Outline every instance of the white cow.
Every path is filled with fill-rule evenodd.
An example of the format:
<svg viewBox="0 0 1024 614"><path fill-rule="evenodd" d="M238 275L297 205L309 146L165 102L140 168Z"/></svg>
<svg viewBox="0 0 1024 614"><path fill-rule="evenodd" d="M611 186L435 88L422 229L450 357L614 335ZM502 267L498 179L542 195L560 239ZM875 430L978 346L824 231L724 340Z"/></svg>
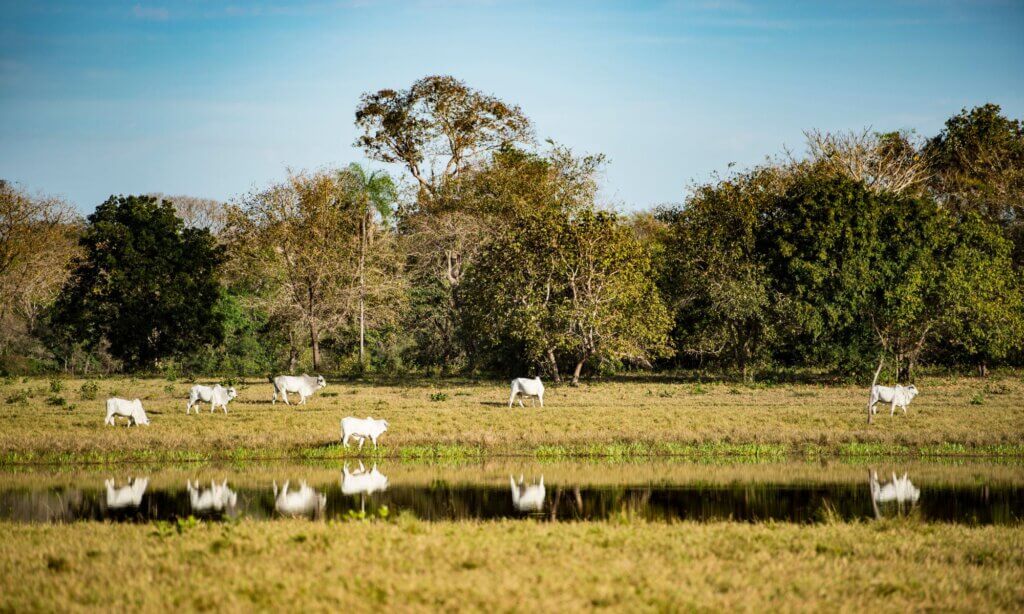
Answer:
<svg viewBox="0 0 1024 614"><path fill-rule="evenodd" d="M131 401L118 398L111 398L106 401L106 415L105 424L114 425L116 416L121 416L129 418L129 426L133 424L137 425L142 424L149 425L150 422L139 399L135 399Z"/></svg>
<svg viewBox="0 0 1024 614"><path fill-rule="evenodd" d="M212 387L200 385L196 385L191 388L186 413L190 415L190 410L201 402L206 402L211 404L210 410L212 414L217 406L223 407L225 415L227 412L227 404L236 397L237 393L234 387L225 389L219 384ZM197 407L197 415L200 409Z"/></svg>
<svg viewBox="0 0 1024 614"><path fill-rule="evenodd" d="M365 494L370 495L376 492L382 492L386 490L388 486L388 478L377 470L376 463L368 473L361 461L358 469L356 472L350 472L347 464L344 465L341 483L341 490L344 495L348 495Z"/></svg>
<svg viewBox="0 0 1024 614"><path fill-rule="evenodd" d="M212 481L209 489L202 489L198 480L194 487L189 479L187 486L192 510L198 513L214 511L218 512L235 507L237 502L237 494L228 487L226 479L220 484Z"/></svg>
<svg viewBox="0 0 1024 614"><path fill-rule="evenodd" d="M894 415L896 407L901 407L905 416L907 407L917 395L918 391L914 385L907 386L897 385L893 387L885 386L873 385L870 390L870 395L867 407L868 411L868 424L872 423L873 417L877 412L876 404L880 402L890 404L890 416Z"/></svg>
<svg viewBox="0 0 1024 614"><path fill-rule="evenodd" d="M275 498L275 510L283 515L296 516L318 517L322 516L326 505L326 495L319 493L307 485L305 481L300 482L300 490L289 492L289 481L284 482L283 488L279 493L276 481L273 481L273 491Z"/></svg>
<svg viewBox="0 0 1024 614"><path fill-rule="evenodd" d="M510 482L512 494L513 505L517 511L524 512L537 512L542 511L546 494L543 475L540 478L539 483L532 485L524 485L524 479L521 474L518 485L510 474Z"/></svg>
<svg viewBox="0 0 1024 614"><path fill-rule="evenodd" d="M320 375L313 377L304 374L301 376L287 376L283 375L275 377L269 378L274 387L274 395L272 404L276 403L279 394L281 395L285 403L289 405L288 393L296 393L300 395L300 400L299 404L305 404L307 398L312 396L316 391L323 388L327 385L325 379Z"/></svg>
<svg viewBox="0 0 1024 614"><path fill-rule="evenodd" d="M115 481L112 479L105 480L106 494L106 504L109 509L120 509L128 507L138 507L141 503L142 498L148 486L148 478L129 479L129 484L119 488L115 488Z"/></svg>
<svg viewBox="0 0 1024 614"><path fill-rule="evenodd" d="M380 436L389 429L387 420L375 420L369 416L364 419L352 417L346 417L341 420L341 435L343 446L348 448L348 441L350 437L356 437L359 441L360 451L367 437L374 443L374 449L377 449L377 441Z"/></svg>
<svg viewBox="0 0 1024 614"><path fill-rule="evenodd" d="M894 471L891 476L892 481L883 485L879 483L877 472L872 471L870 486L873 500L878 503L886 503L895 502L899 504L908 503L916 503L920 496L920 489L916 488L909 479L906 472L900 479Z"/></svg>
<svg viewBox="0 0 1024 614"><path fill-rule="evenodd" d="M511 408L518 394L520 407L524 407L521 397L531 397L531 405L533 397L539 401L540 406L543 407L544 387L539 376L532 379L528 378L517 378L512 380L511 385L511 393L509 403L509 408Z"/></svg>

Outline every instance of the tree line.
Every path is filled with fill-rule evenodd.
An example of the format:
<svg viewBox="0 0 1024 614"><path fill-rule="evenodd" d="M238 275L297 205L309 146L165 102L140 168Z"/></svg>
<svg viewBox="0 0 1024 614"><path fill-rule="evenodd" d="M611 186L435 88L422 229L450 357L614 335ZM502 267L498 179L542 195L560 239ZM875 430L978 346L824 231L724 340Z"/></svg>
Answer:
<svg viewBox="0 0 1024 614"><path fill-rule="evenodd" d="M985 369L994 364L1024 364L1024 125L990 104L959 112L931 139L907 132L807 133L806 153L773 156L760 165L694 185L682 203L626 215L600 203L598 192L604 156L581 155L550 141L539 143L524 111L451 77L429 76L404 89L364 93L356 112L357 143L370 159L402 167L399 178L358 166L290 173L286 180L223 202L158 194L113 196L83 220L61 200L28 193L11 183L0 181L0 368L10 372L64 370L75 373L166 370L249 375L288 371L538 374L557 380L636 369L714 368L752 377L777 367L807 367L860 374L885 356L905 381L922 362Z"/></svg>

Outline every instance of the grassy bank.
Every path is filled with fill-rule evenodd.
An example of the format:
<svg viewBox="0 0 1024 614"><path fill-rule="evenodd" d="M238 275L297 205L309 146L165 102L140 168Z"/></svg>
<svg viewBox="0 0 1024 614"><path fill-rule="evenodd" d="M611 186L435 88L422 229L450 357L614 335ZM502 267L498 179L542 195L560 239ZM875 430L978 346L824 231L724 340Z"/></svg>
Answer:
<svg viewBox="0 0 1024 614"><path fill-rule="evenodd" d="M402 610L576 610L607 606L632 611L707 609L786 610L888 610L1020 611L1024 604L1024 532L1017 528L918 524L906 521L808 526L781 524L753 525L730 523L695 524L597 523L553 524L530 522L468 523L425 523L403 517L392 522L325 524L291 521L172 527L86 523L62 526L0 525L0 609L14 611L134 610L322 608L368 610L394 606Z"/></svg>
<svg viewBox="0 0 1024 614"><path fill-rule="evenodd" d="M396 385L333 383L302 407L271 406L272 387L266 381L243 381L229 414L184 415L189 382L154 379L113 378L96 381L96 399L85 398L82 380L62 380L53 391L47 379L9 380L0 387L5 428L0 433L1 463L236 460L282 457L328 459L357 454L339 447L338 421L346 415L383 417L392 425L377 456L404 459L470 459L496 455L523 455L538 458L673 456L700 458L720 456L777 457L800 456L1024 456L1024 381L1016 374L984 380L969 378L925 378L917 383L922 391L906 416L881 413L874 425L866 425L864 389L850 386L796 385L746 387L738 384L680 383L658 378L549 388L545 408L508 409L505 383L425 382ZM153 425L134 429L103 426L103 401L108 395L143 399Z"/></svg>

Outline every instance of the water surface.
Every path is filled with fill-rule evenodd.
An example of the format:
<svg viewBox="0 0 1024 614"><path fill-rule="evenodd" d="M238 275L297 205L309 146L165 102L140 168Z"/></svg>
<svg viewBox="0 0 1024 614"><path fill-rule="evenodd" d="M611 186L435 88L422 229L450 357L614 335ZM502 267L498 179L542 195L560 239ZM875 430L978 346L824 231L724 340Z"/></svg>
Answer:
<svg viewBox="0 0 1024 614"><path fill-rule="evenodd" d="M552 521L601 520L626 517L658 521L777 521L812 523L828 519L865 520L909 515L927 522L1010 525L1024 519L1024 469L1019 465L973 463L944 465L915 462L868 465L793 463L747 465L724 463L712 465L664 461L621 464L589 463L534 463L509 461L457 466L385 464L309 465L267 464L188 467L147 466L68 470L34 468L0 471L0 519L18 522L67 522L82 521L144 522L193 516L216 521L231 518L267 519L298 516L316 520L407 513L424 520L483 520L519 518Z"/></svg>

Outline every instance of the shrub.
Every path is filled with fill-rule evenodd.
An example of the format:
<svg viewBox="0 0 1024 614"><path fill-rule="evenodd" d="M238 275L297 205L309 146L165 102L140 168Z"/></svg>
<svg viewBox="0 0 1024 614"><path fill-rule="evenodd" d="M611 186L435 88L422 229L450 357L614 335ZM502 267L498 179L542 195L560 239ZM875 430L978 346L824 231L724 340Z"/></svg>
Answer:
<svg viewBox="0 0 1024 614"><path fill-rule="evenodd" d="M27 403L29 398L29 394L27 390L18 390L11 394L6 397L6 404L22 404Z"/></svg>
<svg viewBox="0 0 1024 614"><path fill-rule="evenodd" d="M52 406L63 407L67 405L66 399L64 397L57 395L52 395L46 399L46 404Z"/></svg>
<svg viewBox="0 0 1024 614"><path fill-rule="evenodd" d="M58 394L62 392L64 388L64 382L60 379L55 377L50 379L49 380L49 391L54 394Z"/></svg>
<svg viewBox="0 0 1024 614"><path fill-rule="evenodd" d="M447 401L449 397L447 393L441 392L437 392L430 395L430 400L433 402L442 402Z"/></svg>
<svg viewBox="0 0 1024 614"><path fill-rule="evenodd" d="M97 398L99 386L94 380L88 380L82 384L80 388L80 398L83 400L93 400Z"/></svg>

